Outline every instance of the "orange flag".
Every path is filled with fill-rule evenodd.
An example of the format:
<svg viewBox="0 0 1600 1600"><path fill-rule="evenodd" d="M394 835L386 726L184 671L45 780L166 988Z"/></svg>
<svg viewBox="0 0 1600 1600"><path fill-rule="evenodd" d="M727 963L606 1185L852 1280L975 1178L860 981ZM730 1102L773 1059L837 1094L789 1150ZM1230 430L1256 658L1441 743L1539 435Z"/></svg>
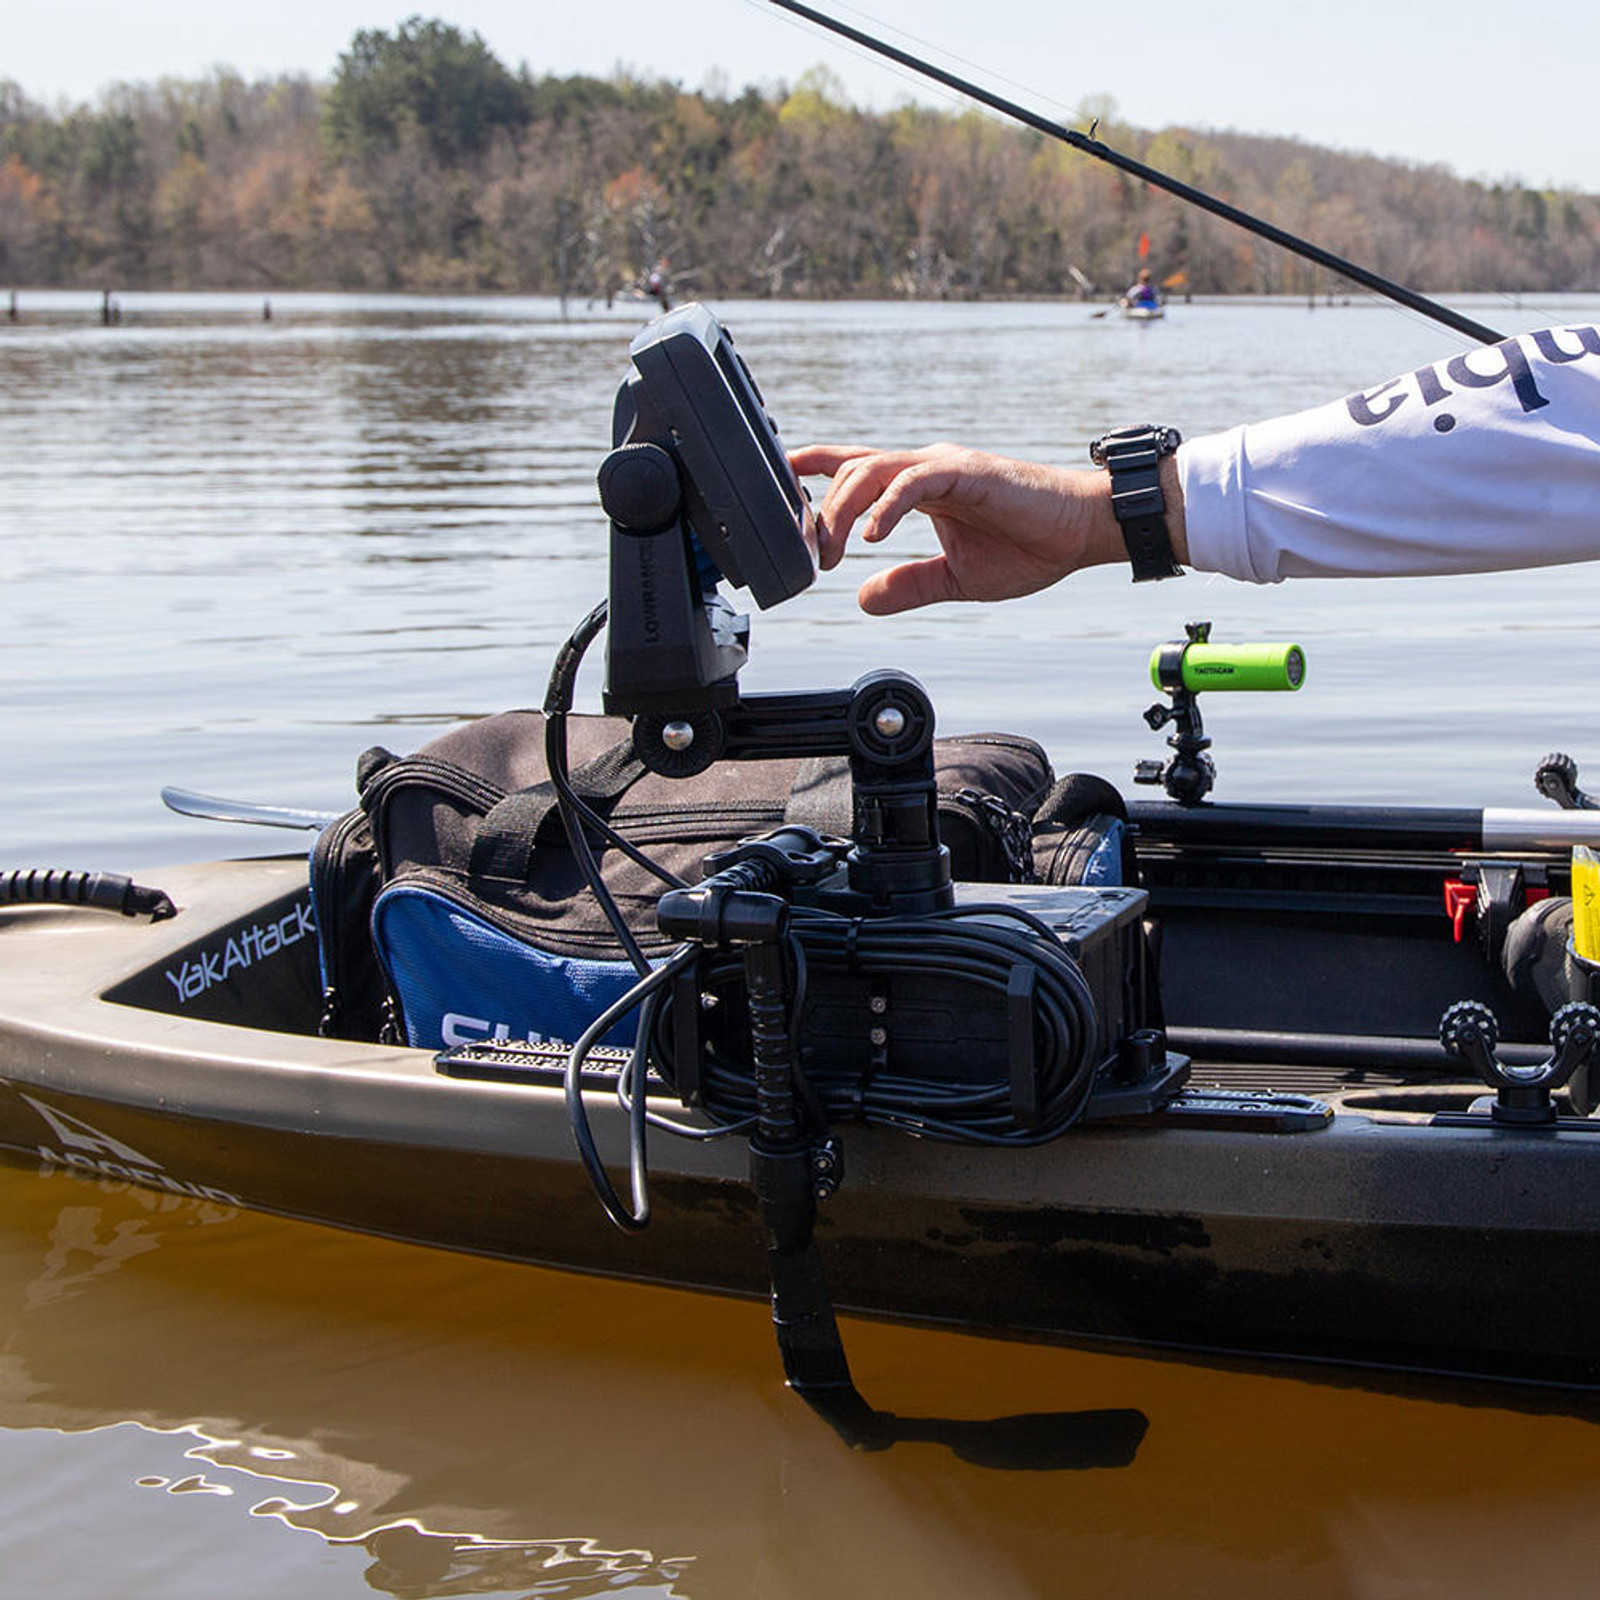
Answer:
<svg viewBox="0 0 1600 1600"><path fill-rule="evenodd" d="M1137 253L1141 261L1148 258L1150 249L1150 240L1147 232L1141 232L1138 240Z"/></svg>

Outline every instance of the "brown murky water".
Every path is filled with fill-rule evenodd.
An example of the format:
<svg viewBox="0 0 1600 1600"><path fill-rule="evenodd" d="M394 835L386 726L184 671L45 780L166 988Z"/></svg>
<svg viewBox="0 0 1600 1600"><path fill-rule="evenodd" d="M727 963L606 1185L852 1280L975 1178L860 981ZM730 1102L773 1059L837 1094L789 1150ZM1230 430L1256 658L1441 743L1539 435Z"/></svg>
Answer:
<svg viewBox="0 0 1600 1600"><path fill-rule="evenodd" d="M57 1597L343 1595L692 1596L699 1600L836 1595L1510 1596L1587 1591L1600 1456L1594 1405L1487 1389L1403 1385L1000 1344L944 1333L851 1322L845 1332L863 1392L902 1419L906 1439L879 1453L852 1452L781 1387L763 1307L457 1257L68 1176L0 1168L0 1461L4 1467L0 1593Z"/></svg>
<svg viewBox="0 0 1600 1600"><path fill-rule="evenodd" d="M845 1331L863 1392L902 1420L892 1449L854 1453L781 1389L765 1309L431 1253L105 1184L0 1166L0 1596L253 1600L258 1596L1134 1596L1503 1597L1592 1588L1589 1513L1600 1484L1595 1405L1577 1398L1034 1348L859 1323ZM154 799L162 782L305 805L343 806L356 753L377 739L405 749L460 715L538 701L553 648L603 588L604 549L591 487L636 310L560 313L550 303L281 300L268 326L255 299L126 297L123 327L95 328L91 297L23 298L23 321L0 327L0 524L3 864L126 868L283 844L167 816ZM1217 713L1219 795L1527 803L1531 765L1552 745L1582 756L1589 717L1560 687L1588 681L1593 604L1570 573L1382 587L1299 584L1264 593L1194 579L1152 598L1108 572L1020 605L862 624L850 598L872 555L859 554L802 600L758 622L749 687L825 687L891 663L923 677L948 729L1006 724L1040 736L1059 761L1121 778L1155 743L1140 721L1149 646L1200 614L1229 634L1301 635L1313 661L1307 692ZM1195 306L1153 330L1092 321L1080 306L762 306L724 307L790 438L965 439L1070 460L1106 422L1151 416L1197 430L1322 399L1439 353L1449 339L1380 310Z"/></svg>

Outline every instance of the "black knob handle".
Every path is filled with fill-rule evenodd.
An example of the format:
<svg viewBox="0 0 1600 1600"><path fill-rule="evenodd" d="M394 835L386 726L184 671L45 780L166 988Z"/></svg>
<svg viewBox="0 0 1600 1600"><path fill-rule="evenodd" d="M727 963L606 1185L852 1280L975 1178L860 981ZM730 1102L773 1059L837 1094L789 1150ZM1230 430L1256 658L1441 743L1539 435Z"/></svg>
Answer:
<svg viewBox="0 0 1600 1600"><path fill-rule="evenodd" d="M630 532L651 532L666 526L678 513L681 497L677 468L671 455L662 447L648 442L621 446L608 453L596 476L601 503L612 523Z"/></svg>
<svg viewBox="0 0 1600 1600"><path fill-rule="evenodd" d="M1446 1052L1454 1056L1465 1056L1470 1060L1481 1055L1491 1055L1498 1043L1498 1023L1493 1011L1481 1002L1467 1000L1452 1004L1442 1015L1440 1027L1440 1041Z"/></svg>

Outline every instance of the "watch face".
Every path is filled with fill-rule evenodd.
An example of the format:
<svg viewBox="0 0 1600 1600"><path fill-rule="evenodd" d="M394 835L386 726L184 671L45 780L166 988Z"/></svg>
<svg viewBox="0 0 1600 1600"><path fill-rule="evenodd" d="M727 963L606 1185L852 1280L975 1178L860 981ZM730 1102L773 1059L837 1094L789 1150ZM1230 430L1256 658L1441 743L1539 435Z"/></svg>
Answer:
<svg viewBox="0 0 1600 1600"><path fill-rule="evenodd" d="M1108 432L1092 442L1089 449L1091 460L1094 465L1104 467L1108 464L1107 452L1109 447L1121 444L1148 444L1162 457L1172 454L1181 442L1181 434L1174 428L1145 424L1125 426Z"/></svg>

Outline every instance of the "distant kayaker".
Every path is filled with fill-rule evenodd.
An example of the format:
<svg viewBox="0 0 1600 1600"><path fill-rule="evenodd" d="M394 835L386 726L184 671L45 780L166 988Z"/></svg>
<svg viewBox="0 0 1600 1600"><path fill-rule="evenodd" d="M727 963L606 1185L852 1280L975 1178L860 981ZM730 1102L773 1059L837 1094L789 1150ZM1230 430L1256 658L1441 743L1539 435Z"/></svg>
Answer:
<svg viewBox="0 0 1600 1600"><path fill-rule="evenodd" d="M870 614L890 614L948 600L1001 600L1037 592L1085 567L1128 560L1137 547L1149 573L1151 533L1171 546L1165 572L1177 564L1262 584L1293 577L1437 575L1551 565L1600 558L1600 326L1551 328L1466 351L1308 411L1184 442L1167 429L1118 430L1143 437L1146 462L1159 458L1160 512L1133 501L1146 520L1125 530L1113 509L1111 472L1023 462L945 443L908 451L819 444L792 452L796 472L833 478L819 508L821 564L836 567L854 531L871 544L885 539L911 510L931 517L942 553L874 572L859 589L859 603Z"/></svg>
<svg viewBox="0 0 1600 1600"><path fill-rule="evenodd" d="M1146 268L1139 270L1136 280L1125 292L1119 302L1124 308L1147 309L1156 309L1160 303L1158 292L1152 280L1150 270Z"/></svg>

